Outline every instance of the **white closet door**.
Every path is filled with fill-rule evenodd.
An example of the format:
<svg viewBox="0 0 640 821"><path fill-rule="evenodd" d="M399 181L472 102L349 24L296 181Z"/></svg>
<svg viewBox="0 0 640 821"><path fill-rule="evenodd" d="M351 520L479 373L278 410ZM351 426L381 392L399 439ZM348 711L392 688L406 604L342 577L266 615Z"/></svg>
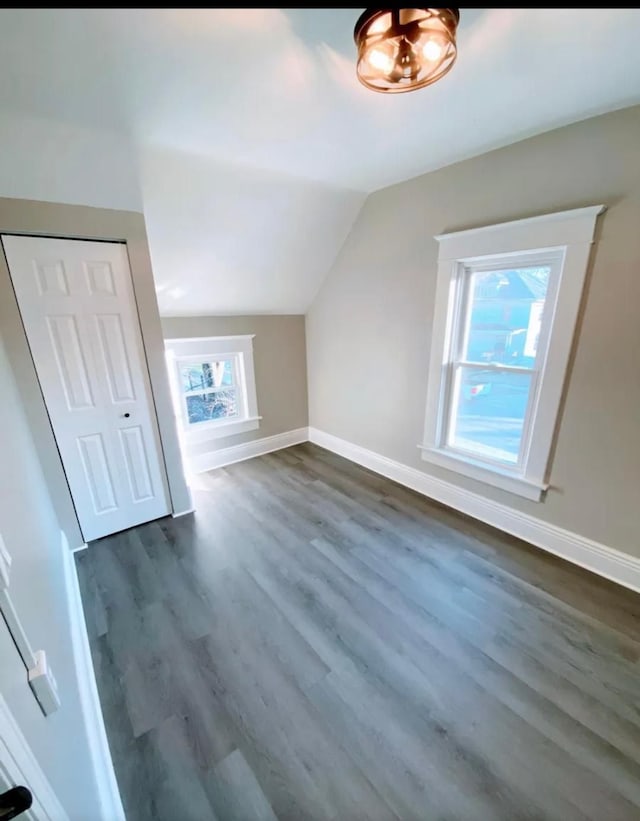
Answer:
<svg viewBox="0 0 640 821"><path fill-rule="evenodd" d="M125 244L18 236L2 236L2 241L29 344L84 538L89 541L168 514L169 506L160 442Z"/></svg>

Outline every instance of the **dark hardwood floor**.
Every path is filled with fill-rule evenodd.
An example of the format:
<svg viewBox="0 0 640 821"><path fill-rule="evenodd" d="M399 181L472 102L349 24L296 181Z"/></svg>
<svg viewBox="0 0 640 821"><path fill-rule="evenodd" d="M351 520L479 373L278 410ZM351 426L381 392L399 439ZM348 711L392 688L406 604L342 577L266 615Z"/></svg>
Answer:
<svg viewBox="0 0 640 821"><path fill-rule="evenodd" d="M76 558L106 727L127 816L132 821L145 819L243 821L334 819L500 820L533 819L628 821L640 819L640 597L440 506L308 443L200 476L195 492L196 515L161 520L94 543Z"/></svg>

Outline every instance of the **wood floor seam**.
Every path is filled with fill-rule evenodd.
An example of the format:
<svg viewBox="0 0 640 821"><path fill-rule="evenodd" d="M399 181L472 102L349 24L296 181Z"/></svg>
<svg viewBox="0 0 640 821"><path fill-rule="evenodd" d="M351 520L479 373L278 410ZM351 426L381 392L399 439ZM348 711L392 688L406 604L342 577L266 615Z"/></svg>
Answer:
<svg viewBox="0 0 640 821"><path fill-rule="evenodd" d="M95 542L76 558L89 639L110 748L128 821L553 821L638 821L640 812L640 597L453 511L308 442L197 476L193 489L195 514L158 520Z"/></svg>

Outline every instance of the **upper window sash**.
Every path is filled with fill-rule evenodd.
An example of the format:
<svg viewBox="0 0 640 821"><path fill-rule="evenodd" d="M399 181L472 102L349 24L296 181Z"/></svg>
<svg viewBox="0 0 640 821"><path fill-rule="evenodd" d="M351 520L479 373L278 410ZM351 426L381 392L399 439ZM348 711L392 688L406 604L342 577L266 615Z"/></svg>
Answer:
<svg viewBox="0 0 640 821"><path fill-rule="evenodd" d="M233 353L225 353L224 356L216 355L206 354L198 358L175 358L175 363L177 371L177 377L182 397L186 397L211 393L227 390L237 390L239 386L239 373L241 365L241 354ZM182 373L184 368L191 365L197 367L215 362L223 361L224 360L231 360L231 382L228 384L215 385L196 388L186 391L182 389Z"/></svg>

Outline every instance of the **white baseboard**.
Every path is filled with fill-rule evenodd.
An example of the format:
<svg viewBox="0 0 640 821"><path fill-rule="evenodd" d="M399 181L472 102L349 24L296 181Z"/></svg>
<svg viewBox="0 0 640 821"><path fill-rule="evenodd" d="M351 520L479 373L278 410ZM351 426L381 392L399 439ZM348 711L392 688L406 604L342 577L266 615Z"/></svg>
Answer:
<svg viewBox="0 0 640 821"><path fill-rule="evenodd" d="M27 784L33 795L33 803L28 817L38 821L69 821L69 817L64 810L4 699L0 693L0 791L14 784Z"/></svg>
<svg viewBox="0 0 640 821"><path fill-rule="evenodd" d="M91 760L101 808L101 821L125 821L125 816L117 783L107 739L91 655L74 556L74 551L70 550L65 536L61 533L67 599L70 618L75 669Z"/></svg>
<svg viewBox="0 0 640 821"><path fill-rule="evenodd" d="M87 543L83 543L74 547L70 547L68 548L72 554L78 553L83 551L87 549L88 547Z"/></svg>
<svg viewBox="0 0 640 821"><path fill-rule="evenodd" d="M309 433L310 441L426 496L473 517L630 589L640 592L640 560L615 549L518 511L413 468L310 426Z"/></svg>
<svg viewBox="0 0 640 821"><path fill-rule="evenodd" d="M172 518L179 518L183 516L188 515L195 512L195 508L191 508L181 511L172 513Z"/></svg>
<svg viewBox="0 0 640 821"><path fill-rule="evenodd" d="M308 428L304 427L237 445L219 449L188 457L189 465L193 473L201 473L214 469L308 441Z"/></svg>

